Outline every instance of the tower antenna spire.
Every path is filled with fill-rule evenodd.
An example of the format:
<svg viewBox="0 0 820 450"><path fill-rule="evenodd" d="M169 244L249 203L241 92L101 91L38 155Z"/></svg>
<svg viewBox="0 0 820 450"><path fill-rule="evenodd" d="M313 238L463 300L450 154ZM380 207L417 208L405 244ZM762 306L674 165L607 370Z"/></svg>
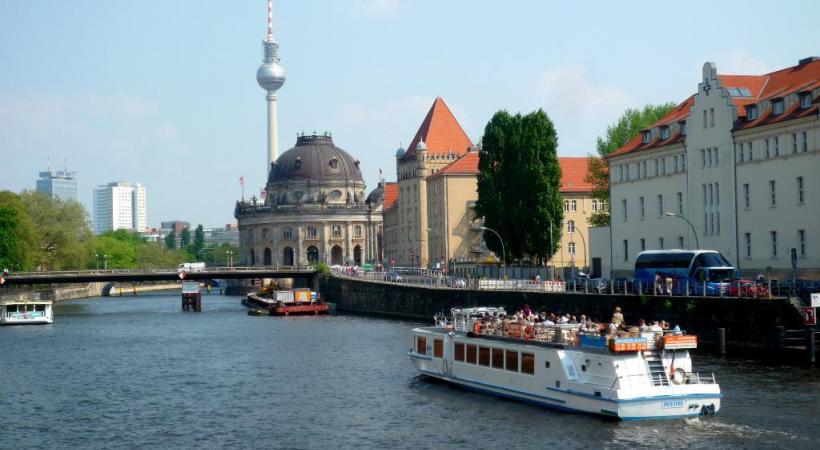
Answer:
<svg viewBox="0 0 820 450"><path fill-rule="evenodd" d="M257 82L267 93L266 97L268 109L267 120L268 135L267 166L266 175L270 172L272 165L278 157L278 139L276 102L277 98L276 91L285 83L285 69L279 64L278 49L279 45L275 41L273 37L273 29L272 0L268 0L268 26L266 39L263 43L263 61L257 72Z"/></svg>

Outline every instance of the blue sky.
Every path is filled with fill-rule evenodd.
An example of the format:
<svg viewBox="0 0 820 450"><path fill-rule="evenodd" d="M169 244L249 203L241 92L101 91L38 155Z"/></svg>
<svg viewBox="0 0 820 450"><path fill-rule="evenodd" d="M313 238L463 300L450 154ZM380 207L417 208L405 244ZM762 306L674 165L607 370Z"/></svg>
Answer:
<svg viewBox="0 0 820 450"><path fill-rule="evenodd" d="M375 187L380 167L389 179L395 179L395 148L410 141L436 95L446 100L471 138L477 143L487 121L496 110L525 111L543 108L556 123L561 156L586 155L594 150L595 139L625 108L666 101L681 101L695 91L704 61L715 61L719 73L758 74L793 65L801 58L820 54L819 2L706 2L605 2L374 0L279 1L274 2L275 33L288 79L279 94L280 153L293 146L297 132L331 131L336 144L360 159L368 189ZM264 92L254 82L266 29L266 0L219 1L193 0L90 1L4 0L0 4L0 189L34 189L37 172L45 169L50 156L52 169L62 168L64 158L70 170L79 172L81 201L90 209L92 187L116 180L142 182L147 188L149 225L158 226L161 220L180 219L215 227L233 221L233 203L240 195L238 177L245 175L247 196L263 186L266 169Z"/></svg>

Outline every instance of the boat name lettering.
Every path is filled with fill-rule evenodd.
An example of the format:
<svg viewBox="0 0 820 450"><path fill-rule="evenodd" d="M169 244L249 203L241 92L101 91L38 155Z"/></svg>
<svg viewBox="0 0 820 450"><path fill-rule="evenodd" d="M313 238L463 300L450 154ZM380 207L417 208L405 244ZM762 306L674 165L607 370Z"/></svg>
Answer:
<svg viewBox="0 0 820 450"><path fill-rule="evenodd" d="M664 409L683 408L684 404L683 400L679 399L680 400L664 400L662 403L662 409Z"/></svg>

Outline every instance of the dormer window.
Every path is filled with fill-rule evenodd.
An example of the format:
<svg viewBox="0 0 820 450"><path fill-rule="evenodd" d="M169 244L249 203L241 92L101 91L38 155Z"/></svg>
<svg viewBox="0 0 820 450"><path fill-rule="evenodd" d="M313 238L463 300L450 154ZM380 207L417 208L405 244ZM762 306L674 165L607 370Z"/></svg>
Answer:
<svg viewBox="0 0 820 450"><path fill-rule="evenodd" d="M660 128L660 138L666 140L664 139L668 139L670 135L670 131L669 126L664 126Z"/></svg>
<svg viewBox="0 0 820 450"><path fill-rule="evenodd" d="M756 105L751 105L746 107L746 116L747 120L756 120L758 116L757 107Z"/></svg>
<svg viewBox="0 0 820 450"><path fill-rule="evenodd" d="M800 108L803 109L807 109L811 107L812 101L812 93L810 92L805 92L800 94Z"/></svg>
<svg viewBox="0 0 820 450"><path fill-rule="evenodd" d="M784 111L784 103L783 99L778 99L776 100L772 100L772 103L773 115L778 115L783 113Z"/></svg>
<svg viewBox="0 0 820 450"><path fill-rule="evenodd" d="M642 141L644 144L648 144L650 141L651 134L649 130L647 130L642 132Z"/></svg>

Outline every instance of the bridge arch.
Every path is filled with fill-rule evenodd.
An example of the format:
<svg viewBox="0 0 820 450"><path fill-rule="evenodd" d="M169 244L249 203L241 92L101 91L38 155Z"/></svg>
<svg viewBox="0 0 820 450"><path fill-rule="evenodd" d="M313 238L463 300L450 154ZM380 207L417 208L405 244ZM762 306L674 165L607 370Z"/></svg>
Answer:
<svg viewBox="0 0 820 450"><path fill-rule="evenodd" d="M270 266L273 264L272 261L272 253L270 248L269 247L265 247L264 252L264 257L263 261L265 266Z"/></svg>
<svg viewBox="0 0 820 450"><path fill-rule="evenodd" d="M354 264L360 266L362 265L362 248L359 244L354 247Z"/></svg>
<svg viewBox="0 0 820 450"><path fill-rule="evenodd" d="M342 265L344 264L342 248L338 245L334 245L331 250L331 265Z"/></svg>
<svg viewBox="0 0 820 450"><path fill-rule="evenodd" d="M319 252L317 247L311 245L307 249L307 260L309 264L315 264L319 259Z"/></svg>
<svg viewBox="0 0 820 450"><path fill-rule="evenodd" d="M294 252L293 248L288 246L283 249L283 253L282 264L285 266L292 266L295 264L294 261Z"/></svg>

